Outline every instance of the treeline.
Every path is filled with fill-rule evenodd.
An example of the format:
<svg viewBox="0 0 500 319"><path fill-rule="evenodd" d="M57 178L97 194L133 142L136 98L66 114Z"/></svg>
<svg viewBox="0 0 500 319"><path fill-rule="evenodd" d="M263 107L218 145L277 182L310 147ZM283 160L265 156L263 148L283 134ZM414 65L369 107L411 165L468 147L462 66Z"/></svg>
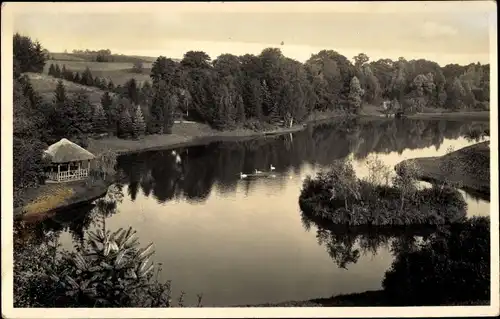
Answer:
<svg viewBox="0 0 500 319"><path fill-rule="evenodd" d="M96 87L102 90L114 92L116 88L112 80L109 80L103 77L103 78L97 76L93 77L91 70L87 67L84 71L80 73L72 70L68 68L63 64L61 68L58 64L51 64L48 71L48 75L75 83L83 85L92 87Z"/></svg>

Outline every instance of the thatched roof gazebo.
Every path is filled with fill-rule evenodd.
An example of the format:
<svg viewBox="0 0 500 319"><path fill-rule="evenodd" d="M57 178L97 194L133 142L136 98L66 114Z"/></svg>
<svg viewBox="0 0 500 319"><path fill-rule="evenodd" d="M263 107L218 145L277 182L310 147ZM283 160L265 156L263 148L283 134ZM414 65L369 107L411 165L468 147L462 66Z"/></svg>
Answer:
<svg viewBox="0 0 500 319"><path fill-rule="evenodd" d="M51 163L50 169L48 173L48 178L47 182L64 182L84 179L88 177L90 169L90 161L96 158L94 155L80 146L64 138L59 141L51 145L50 145L44 153L44 158L50 159Z"/></svg>

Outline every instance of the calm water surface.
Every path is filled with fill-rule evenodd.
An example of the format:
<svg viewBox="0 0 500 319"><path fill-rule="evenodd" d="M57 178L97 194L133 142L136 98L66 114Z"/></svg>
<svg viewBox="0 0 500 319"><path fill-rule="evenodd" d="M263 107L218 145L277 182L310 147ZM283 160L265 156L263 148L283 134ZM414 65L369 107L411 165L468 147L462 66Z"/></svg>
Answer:
<svg viewBox="0 0 500 319"><path fill-rule="evenodd" d="M186 291L186 302L196 303L196 294L203 293L203 305L208 306L220 306L301 300L355 292L380 289L382 280L394 257L388 241L384 238L358 239L319 228L302 220L298 203L303 178L325 168L335 159L351 158L359 178L367 175L366 157L375 155L391 168L404 159L444 155L449 147L456 149L476 143L464 137L474 126L487 124L469 124L447 121L405 121L372 122L342 126L321 126L291 135L241 142L226 142L176 150L182 155L182 167L178 167L170 151L150 152L120 157L118 166L127 181L119 186L123 195L115 213L106 219L106 227L113 229L133 227L137 230L142 246L153 241L156 250L155 261L163 263L163 280L172 279L174 292ZM469 205L469 215L489 215L489 202L463 193ZM271 164L276 167L276 177L250 180L240 179L239 172L248 173L256 169L266 172ZM348 246L360 256L342 268L336 260ZM61 233L61 243L70 248L74 230Z"/></svg>

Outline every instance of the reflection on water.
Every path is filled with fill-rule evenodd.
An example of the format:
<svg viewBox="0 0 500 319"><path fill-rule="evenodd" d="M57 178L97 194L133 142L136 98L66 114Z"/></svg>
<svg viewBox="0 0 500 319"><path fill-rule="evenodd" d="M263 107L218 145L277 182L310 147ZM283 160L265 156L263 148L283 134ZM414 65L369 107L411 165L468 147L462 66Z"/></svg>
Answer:
<svg viewBox="0 0 500 319"><path fill-rule="evenodd" d="M333 160L350 157L354 159L354 168L360 178L369 173L364 163L368 155L377 154L378 158L391 167L407 158L444 155L450 145L456 149L476 143L464 137L472 128L486 124L467 124L450 121L389 121L353 122L342 125L325 125L294 134L242 142L213 143L205 146L177 149L183 161L178 166L170 151L147 152L119 157L118 168L125 176L123 183L112 189L118 199L116 206L107 207L107 226L114 228L133 226L137 231L142 243L155 242L156 260L163 263L165 279L173 279L173 293L183 291L188 293L186 300L195 303L196 293L203 293L205 306L245 304L301 300L332 295L380 289L383 277L394 258L395 251L409 249L427 235L425 231L406 232L390 230L385 233L356 232L352 230L334 230L305 221L298 209L298 198L304 177L328 166ZM82 215L87 217L76 220L66 227L50 225L62 223L53 220L44 224L45 229L70 230L62 233L60 240L69 249L72 238L77 239L84 228L92 227L92 216L106 207L100 207ZM466 196L469 207L469 215L489 215L489 202ZM240 173L253 173L255 169L268 172L271 164L275 167L274 177L240 179Z"/></svg>

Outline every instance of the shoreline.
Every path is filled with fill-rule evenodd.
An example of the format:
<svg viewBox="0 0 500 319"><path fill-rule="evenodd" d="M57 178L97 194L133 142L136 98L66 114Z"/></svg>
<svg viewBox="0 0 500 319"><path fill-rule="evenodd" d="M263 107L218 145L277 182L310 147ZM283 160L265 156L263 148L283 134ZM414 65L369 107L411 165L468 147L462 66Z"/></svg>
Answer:
<svg viewBox="0 0 500 319"><path fill-rule="evenodd" d="M240 129L228 131L218 131L207 128L205 124L195 123L175 123L172 134L154 135L148 135L138 140L129 140L119 139L115 137L108 137L92 141L94 154L107 150L111 150L117 153L118 156L142 152L153 151L168 150L179 147L187 147L205 145L214 142L237 141L243 141L258 138L270 138L303 131L309 127L351 119L368 120L399 120L375 114L367 114L355 116L348 116L336 113L326 113L314 118L310 119L303 124L299 124L289 128L278 128L273 130L255 131L244 129ZM411 115L404 118L411 119L444 120L460 120L489 121L489 112L457 112L455 113L423 113Z"/></svg>
<svg viewBox="0 0 500 319"><path fill-rule="evenodd" d="M214 142L239 141L245 141L260 138L271 138L302 131L308 128L323 124L333 123L350 119L369 120L384 120L391 121L398 120L375 114L367 114L352 116L330 112L311 115L305 123L296 125L290 128L278 128L273 130L261 131L244 130L220 131L213 130L206 125L195 123L184 123L174 124L173 134L155 135L150 135L138 140L127 140L110 137L90 141L92 147L88 149L96 155L104 151L109 150L116 152L118 156L151 151L164 151L180 147L188 147L205 145ZM113 182L105 181L106 187L97 186L97 190L93 189L79 192L70 198L50 209L38 213L38 215L45 215L78 205L90 202L103 196L107 193L107 189ZM459 112L455 113L424 113L406 117L412 119L447 119L451 120L458 119L465 119L489 121L489 112ZM26 214L21 213L21 207L15 207L13 213L14 219L24 219ZM47 184L38 188L51 188Z"/></svg>
<svg viewBox="0 0 500 319"><path fill-rule="evenodd" d="M447 182L452 186L466 191L483 199L490 200L491 193L489 160L490 156L490 141L483 141L460 149L445 155L436 157L429 157L409 159L403 161L399 163L394 167L397 172L402 165L409 163L415 164L419 169L420 173L418 177L420 180L432 183L442 183ZM441 165L445 165L451 168L452 171L446 172L442 170ZM456 171L457 167L459 171Z"/></svg>
<svg viewBox="0 0 500 319"><path fill-rule="evenodd" d="M395 304L385 295L383 290L370 290L358 293L341 294L324 298L317 298L300 301L289 301L274 303L267 303L251 305L239 305L233 307L243 307L247 308L256 307L390 307L399 306ZM448 304L436 305L427 305L430 306L462 306L485 305L490 305L490 300L472 300L468 302L458 303L452 302Z"/></svg>
<svg viewBox="0 0 500 319"><path fill-rule="evenodd" d="M15 207L13 211L13 216L15 221L19 221L36 222L44 219L60 211L86 204L87 204L106 195L109 187L113 182L113 180L103 180L101 179L89 186L85 185L85 181L78 181L56 184L45 184L36 189L32 194L28 194L26 202L22 207ZM60 190L64 190L68 194L65 198L60 196Z"/></svg>

